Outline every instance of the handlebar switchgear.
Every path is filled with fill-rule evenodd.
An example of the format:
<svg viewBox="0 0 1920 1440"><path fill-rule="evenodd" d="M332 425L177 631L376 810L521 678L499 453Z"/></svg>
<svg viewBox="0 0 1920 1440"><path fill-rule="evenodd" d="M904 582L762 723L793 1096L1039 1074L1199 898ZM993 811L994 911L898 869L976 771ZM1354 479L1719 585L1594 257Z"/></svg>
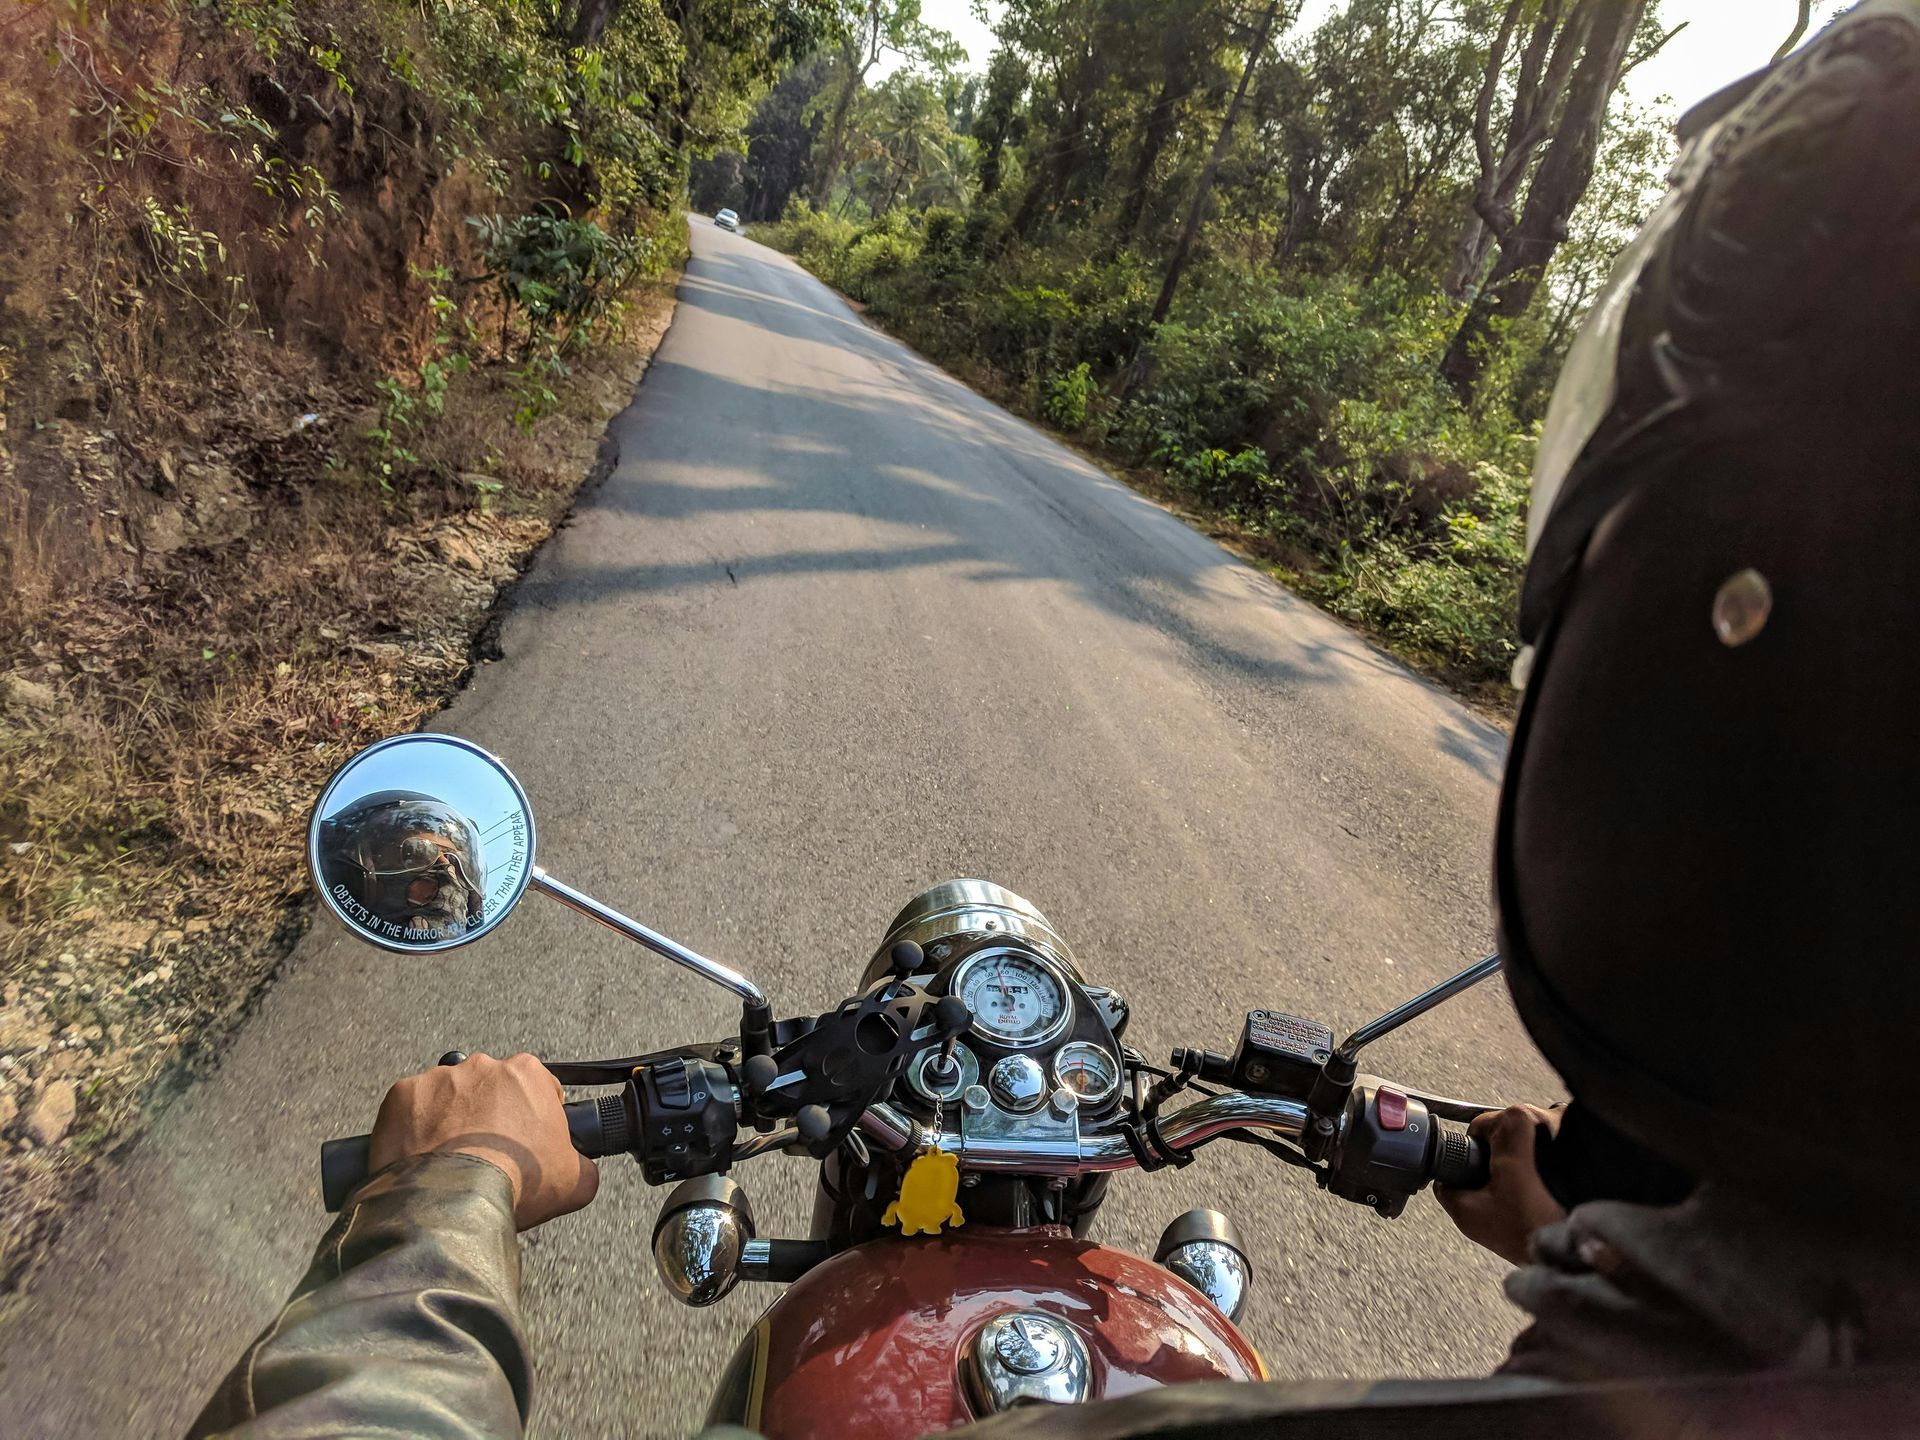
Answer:
<svg viewBox="0 0 1920 1440"><path fill-rule="evenodd" d="M1361 1083L1351 1092L1339 1143L1322 1178L1325 1188L1339 1197L1369 1206L1390 1219L1401 1214L1409 1197L1431 1181L1460 1188L1476 1188L1487 1183L1488 1163L1484 1143L1432 1116L1423 1101L1387 1085Z"/></svg>

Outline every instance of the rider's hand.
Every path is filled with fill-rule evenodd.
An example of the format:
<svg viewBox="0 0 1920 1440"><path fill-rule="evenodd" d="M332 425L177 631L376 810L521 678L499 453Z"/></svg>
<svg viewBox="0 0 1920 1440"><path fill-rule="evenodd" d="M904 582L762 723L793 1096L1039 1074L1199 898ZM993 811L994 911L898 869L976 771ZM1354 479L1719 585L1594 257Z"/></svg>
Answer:
<svg viewBox="0 0 1920 1440"><path fill-rule="evenodd" d="M506 1173L511 1183L516 1228L522 1231L585 1206L596 1196L599 1178L596 1164L571 1147L559 1084L534 1056L522 1053L502 1061L477 1052L455 1066L438 1066L397 1082L384 1097L372 1134L369 1157L371 1173L410 1156L438 1153L464 1154L487 1160Z"/></svg>
<svg viewBox="0 0 1920 1440"><path fill-rule="evenodd" d="M1480 1115L1471 1122L1468 1133L1483 1140L1489 1149L1490 1179L1483 1189L1460 1189L1435 1185L1435 1195L1459 1229L1470 1239L1516 1265L1527 1263L1531 1237L1538 1228L1561 1221L1566 1213L1542 1182L1535 1162L1536 1128L1542 1125L1557 1134L1562 1112L1515 1104L1503 1110Z"/></svg>

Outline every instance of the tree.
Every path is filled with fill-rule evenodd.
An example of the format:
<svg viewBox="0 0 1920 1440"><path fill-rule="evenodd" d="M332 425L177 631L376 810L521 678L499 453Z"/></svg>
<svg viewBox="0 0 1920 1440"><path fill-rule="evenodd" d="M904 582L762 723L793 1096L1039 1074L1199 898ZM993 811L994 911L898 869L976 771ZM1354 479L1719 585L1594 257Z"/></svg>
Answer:
<svg viewBox="0 0 1920 1440"><path fill-rule="evenodd" d="M816 204L828 202L845 158L849 122L855 100L872 68L889 52L945 70L964 54L948 32L926 24L921 18L921 0L842 0L841 33L834 101L826 129L824 153L812 187Z"/></svg>
<svg viewBox="0 0 1920 1440"><path fill-rule="evenodd" d="M1362 263L1370 274L1392 266L1429 271L1434 232L1453 223L1447 208L1457 205L1457 162L1470 134L1470 115L1459 99L1477 76L1482 58L1467 27L1443 0L1353 0L1271 68L1252 105L1262 154L1280 153L1284 193L1275 201L1260 198L1277 215L1271 252L1277 266Z"/></svg>
<svg viewBox="0 0 1920 1440"><path fill-rule="evenodd" d="M1025 118L1018 109L1030 81L1028 69L1017 52L1004 46L995 50L989 63L983 95L974 119L973 134L980 147L978 170L980 194L989 198L999 189L1003 173L1003 151L1008 144L1017 144L1025 137Z"/></svg>
<svg viewBox="0 0 1920 1440"><path fill-rule="evenodd" d="M774 220L783 213L790 197L807 189L810 162L819 135L820 117L815 102L832 76L833 60L825 54L815 54L793 65L753 110L744 132L746 202L742 213L747 220Z"/></svg>
<svg viewBox="0 0 1920 1440"><path fill-rule="evenodd" d="M1160 82L1142 124L1125 195L1121 202L1115 240L1119 245L1131 242L1140 231L1161 159L1169 142L1174 138L1185 107L1192 98L1220 40L1218 25L1226 12L1208 0L1177 0L1165 8L1159 40Z"/></svg>
<svg viewBox="0 0 1920 1440"><path fill-rule="evenodd" d="M1528 106L1515 112L1524 124L1510 136L1510 153L1530 153L1542 142L1546 145L1517 221L1502 201L1512 197L1501 167L1493 159L1485 125L1503 52L1525 0L1511 0L1489 57L1488 76L1476 104L1476 143L1481 159L1481 182L1474 195L1475 212L1500 243L1499 256L1485 286L1475 297L1444 356L1440 372L1462 400L1472 397L1497 331L1525 313L1591 179L1607 108L1628 66L1629 52L1650 0L1574 0L1562 19L1559 0L1540 0L1542 13L1561 23L1558 33L1535 30L1523 58L1517 96L1525 92Z"/></svg>
<svg viewBox="0 0 1920 1440"><path fill-rule="evenodd" d="M940 95L923 78L902 70L890 75L875 94L876 111L866 129L880 144L880 158L886 170L884 198L872 207L876 214L887 214L899 200L910 177L918 174L930 145L938 150L940 144L951 137Z"/></svg>
<svg viewBox="0 0 1920 1440"><path fill-rule="evenodd" d="M1576 63L1592 38L1593 27L1602 12L1595 0L1509 0L1488 49L1474 111L1473 133L1478 169L1472 203L1443 285L1449 295L1466 299L1477 287L1494 244L1511 232L1518 197L1544 144L1559 130ZM1662 34L1646 5L1652 27L1640 37L1640 53L1632 57L1612 83L1614 89L1632 66L1650 58L1686 25ZM1496 139L1492 110L1503 86L1511 86L1511 100L1503 128ZM1510 48L1523 23L1531 20L1514 75L1505 74Z"/></svg>
<svg viewBox="0 0 1920 1440"><path fill-rule="evenodd" d="M1163 282L1148 323L1158 325L1166 318L1205 214L1215 180L1232 133L1233 126L1281 12L1283 0L1268 0L1256 23L1246 53L1246 61L1232 99L1223 118L1209 157L1198 178L1183 228L1168 261Z"/></svg>

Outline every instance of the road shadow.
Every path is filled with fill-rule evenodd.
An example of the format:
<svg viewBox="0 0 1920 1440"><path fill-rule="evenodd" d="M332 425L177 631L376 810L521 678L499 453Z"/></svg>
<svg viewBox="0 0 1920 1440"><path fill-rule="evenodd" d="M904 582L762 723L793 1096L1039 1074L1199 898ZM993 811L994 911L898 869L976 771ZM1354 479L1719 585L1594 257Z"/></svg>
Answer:
<svg viewBox="0 0 1920 1440"><path fill-rule="evenodd" d="M724 586L744 589L797 576L885 573L944 567L962 584L1042 582L1060 586L1116 617L1172 638L1200 670L1281 688L1357 686L1373 674L1427 683L1163 510L851 315L827 289L787 264L722 255L696 259L681 287L679 327L697 313L833 352L850 351L878 362L851 382L824 352L820 368L743 381L719 367L724 346L664 346L628 414L615 423L630 436L630 452L583 507L658 522L737 516L739 545L701 560L640 558L618 565L547 563L521 583L520 603L550 609ZM755 548L754 516L846 516L900 533L900 545L874 544L870 527L854 545L767 551ZM1435 747L1481 778L1497 780L1505 746L1498 731L1466 718L1436 726ZM1275 624L1247 624L1248 604L1271 611ZM702 427L684 423L689 411L711 421Z"/></svg>

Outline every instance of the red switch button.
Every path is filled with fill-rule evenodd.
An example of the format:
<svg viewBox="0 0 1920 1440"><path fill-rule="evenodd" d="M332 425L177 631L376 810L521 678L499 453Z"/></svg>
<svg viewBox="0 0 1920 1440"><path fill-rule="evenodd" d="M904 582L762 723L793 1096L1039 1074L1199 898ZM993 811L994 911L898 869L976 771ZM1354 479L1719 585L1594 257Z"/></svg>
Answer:
<svg viewBox="0 0 1920 1440"><path fill-rule="evenodd" d="M1399 1131L1406 1127L1407 1117L1407 1096L1397 1091L1382 1087L1377 1093L1376 1101L1378 1122L1382 1130Z"/></svg>

